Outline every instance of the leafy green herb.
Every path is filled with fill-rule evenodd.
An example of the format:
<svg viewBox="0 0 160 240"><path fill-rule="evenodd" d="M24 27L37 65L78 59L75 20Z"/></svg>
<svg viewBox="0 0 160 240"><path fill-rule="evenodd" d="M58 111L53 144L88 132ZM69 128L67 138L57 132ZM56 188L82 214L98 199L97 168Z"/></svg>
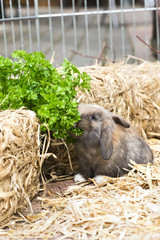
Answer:
<svg viewBox="0 0 160 240"><path fill-rule="evenodd" d="M78 130L73 128L74 124L80 120L80 116L77 108L78 104L76 100L76 95L79 90L85 91L90 89L90 78L86 73L82 73L66 59L64 61L60 72L57 71L45 57L42 52L27 53L23 51L16 50L11 56L17 60L13 61L7 58L0 56L0 110L11 109L17 109L23 106L31 110L35 111L40 120L41 123L46 123L52 132L54 137L59 138L66 138L69 132L79 134Z"/></svg>

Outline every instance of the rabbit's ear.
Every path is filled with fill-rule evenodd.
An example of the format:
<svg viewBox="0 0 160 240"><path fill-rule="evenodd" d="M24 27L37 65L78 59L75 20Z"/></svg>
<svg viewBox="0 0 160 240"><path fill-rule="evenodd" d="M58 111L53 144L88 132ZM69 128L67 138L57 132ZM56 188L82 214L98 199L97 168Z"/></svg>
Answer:
<svg viewBox="0 0 160 240"><path fill-rule="evenodd" d="M109 126L106 126L102 127L102 129L100 141L100 152L104 160L108 160L111 156L113 151L112 133L112 128Z"/></svg>
<svg viewBox="0 0 160 240"><path fill-rule="evenodd" d="M130 126L131 125L124 120L124 119L119 116L115 114L112 114L112 118L115 123L120 125L124 127L125 128L129 128Z"/></svg>

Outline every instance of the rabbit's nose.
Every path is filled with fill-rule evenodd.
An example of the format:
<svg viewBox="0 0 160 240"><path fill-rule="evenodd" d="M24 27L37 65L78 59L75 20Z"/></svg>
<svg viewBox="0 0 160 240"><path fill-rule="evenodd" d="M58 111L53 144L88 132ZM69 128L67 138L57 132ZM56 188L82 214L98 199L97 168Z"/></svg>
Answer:
<svg viewBox="0 0 160 240"><path fill-rule="evenodd" d="M76 123L75 122L74 128L79 128L81 120L79 121Z"/></svg>

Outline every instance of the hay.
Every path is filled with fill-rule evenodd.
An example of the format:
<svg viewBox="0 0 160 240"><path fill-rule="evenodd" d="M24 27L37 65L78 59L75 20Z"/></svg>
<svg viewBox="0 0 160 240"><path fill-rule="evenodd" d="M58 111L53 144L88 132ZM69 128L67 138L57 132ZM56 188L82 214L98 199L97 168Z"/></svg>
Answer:
<svg viewBox="0 0 160 240"><path fill-rule="evenodd" d="M128 58L124 61L119 61L115 63L110 62L105 66L96 65L83 67L78 70L87 72L91 77L91 88L90 92L78 92L77 97L78 102L91 103L95 103L113 112L122 116L136 128L145 139L152 137L160 137L160 62L147 62L142 60L139 65L133 64L128 64ZM48 171L52 175L69 175L78 171L78 166L75 158L74 157L74 147L71 145L68 146L72 161L72 167L69 163L69 157L66 148L60 140L58 143L53 140L51 144L51 151L55 153L58 159L56 160L52 158L49 165L52 170ZM61 144L57 147L54 147L58 144ZM47 160L46 165L49 164Z"/></svg>
<svg viewBox="0 0 160 240"><path fill-rule="evenodd" d="M14 213L15 213L27 204L29 204L32 212L32 207L30 201L33 197L39 190L40 159L39 149L40 145L38 126L37 120L34 112L25 110L7 110L0 112L0 214L0 226L2 226L9 221Z"/></svg>
<svg viewBox="0 0 160 240"><path fill-rule="evenodd" d="M12 224L8 225L8 228L0 229L0 233L1 239L22 239L32 238L37 239L101 239L159 239L160 229L160 162L160 140L156 140L150 143L154 152L155 162L153 166L142 166L131 162L133 169L128 175L116 179L107 177L105 186L98 187L92 179L93 185L89 182L79 185L74 185L68 188L64 194L50 194L50 197L39 197L37 201L41 202L41 208L33 214L27 210L20 213L20 217L14 216ZM79 93L77 97L78 101L83 102L94 102L122 116L136 127L141 133L145 137L157 135L159 138L160 126L160 73L159 75L160 63L155 63L143 62L139 65L131 65L121 61L117 63L109 63L104 67L96 65L79 69L89 73L92 79L91 84L91 91L86 93ZM40 172L40 161L38 153L39 141L34 131L27 138L28 132L34 121L29 121L25 114L24 121L15 121L14 126L19 126L13 128L13 125L4 138L7 143L3 156L10 149L10 142L15 147L11 150L12 154L12 158L4 158L5 172L0 164L0 176L2 181L6 180L1 187L5 188L0 191L9 195L7 197L0 195L0 200L2 216L6 214L11 214L21 207L26 202L38 191L39 181L38 177ZM56 175L71 174L77 166L72 145L68 146L62 141L53 140L53 153L57 155L57 159L52 159L52 166L53 170L52 175L54 179L66 179ZM18 157L23 153L23 156L20 161L21 164L16 166ZM19 140L21 135L25 146L19 145ZM35 122L35 130L37 131L38 124ZM9 115L4 122L5 124L11 115ZM21 122L25 127L21 128ZM10 138L6 137L11 133ZM27 163L23 159L28 159ZM11 208L11 212L6 210ZM136 168L137 173L133 172ZM18 131L18 135L14 132Z"/></svg>
<svg viewBox="0 0 160 240"><path fill-rule="evenodd" d="M92 184L85 186L87 183L79 185L70 186L64 194L58 195L54 194L47 197L46 196L38 198L42 205L42 209L34 215L27 214L24 218L24 222L18 222L6 229L1 229L0 234L2 239L6 237L9 239L22 239L34 238L35 239L84 239L93 239L97 240L106 239L113 240L122 239L126 240L135 239L159 239L160 233L160 177L160 141L156 141L150 145L153 150L154 148L155 160L155 165L146 167L134 164L134 168L138 170L137 174L132 171L126 176L119 178L112 178L106 177L106 185L101 187Z"/></svg>
<svg viewBox="0 0 160 240"><path fill-rule="evenodd" d="M91 77L91 91L85 94L81 92L78 94L77 98L80 102L91 103L95 103L106 108L107 109L122 116L134 126L139 130L143 137L150 137L154 135L154 133L160 133L160 62L148 62L144 61L138 65L131 64L127 64L127 60L125 61L120 61L116 63L109 63L105 66L93 65L95 66L83 67L79 69L88 73Z"/></svg>

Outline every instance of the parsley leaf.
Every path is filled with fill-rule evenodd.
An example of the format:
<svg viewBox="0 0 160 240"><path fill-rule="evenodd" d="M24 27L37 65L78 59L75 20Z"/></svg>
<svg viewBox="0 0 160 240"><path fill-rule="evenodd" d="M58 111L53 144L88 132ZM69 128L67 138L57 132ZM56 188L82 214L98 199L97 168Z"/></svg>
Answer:
<svg viewBox="0 0 160 240"><path fill-rule="evenodd" d="M90 90L90 76L84 72L82 73L69 61L66 58L62 64L62 68L60 72L57 71L45 57L43 53L39 52L27 53L22 50L16 50L12 55L13 60L0 56L0 106L1 110L10 109L17 109L24 106L28 109L35 111L40 120L41 123L46 123L49 128L53 132L53 136L57 138L66 138L70 132L75 134L79 134L79 130L72 128L80 119L80 115L77 109L78 104L76 100L76 95L78 91Z"/></svg>

